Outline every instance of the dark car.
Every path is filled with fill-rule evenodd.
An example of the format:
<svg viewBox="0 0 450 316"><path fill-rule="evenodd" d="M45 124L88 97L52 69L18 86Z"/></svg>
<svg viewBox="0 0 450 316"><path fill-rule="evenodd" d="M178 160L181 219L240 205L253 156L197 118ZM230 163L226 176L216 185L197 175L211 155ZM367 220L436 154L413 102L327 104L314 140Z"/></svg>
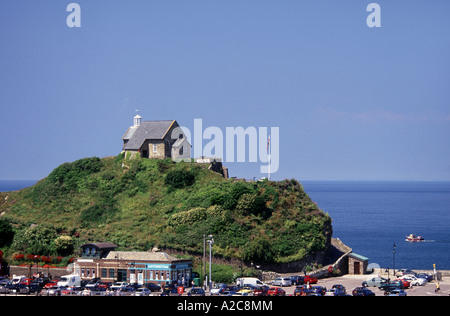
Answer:
<svg viewBox="0 0 450 316"><path fill-rule="evenodd" d="M267 285L261 285L263 286L258 286L254 288L253 295L256 296L267 296L267 295L269 288Z"/></svg>
<svg viewBox="0 0 450 316"><path fill-rule="evenodd" d="M310 296L314 295L315 296L324 296L327 290L326 287L320 286L312 286Z"/></svg>
<svg viewBox="0 0 450 316"><path fill-rule="evenodd" d="M352 292L352 296L375 296L375 293L374 293L370 290L365 287L356 287Z"/></svg>
<svg viewBox="0 0 450 316"><path fill-rule="evenodd" d="M188 292L188 296L205 296L205 291L201 288L193 288Z"/></svg>
<svg viewBox="0 0 450 316"><path fill-rule="evenodd" d="M403 289L404 287L404 286L403 282L399 281L390 281L392 282L385 283L380 285L379 288L381 290L383 290L388 292L393 289Z"/></svg>
<svg viewBox="0 0 450 316"><path fill-rule="evenodd" d="M299 287L298 285L294 291L294 296L308 296L311 292L311 290L306 287L308 286L304 285L300 285Z"/></svg>
<svg viewBox="0 0 450 316"><path fill-rule="evenodd" d="M143 286L147 288L152 292L157 292L161 291L161 287L158 285L154 283L148 283Z"/></svg>
<svg viewBox="0 0 450 316"><path fill-rule="evenodd" d="M291 279L292 285L302 285L306 282L304 282L304 277L300 276L291 276L290 279Z"/></svg>

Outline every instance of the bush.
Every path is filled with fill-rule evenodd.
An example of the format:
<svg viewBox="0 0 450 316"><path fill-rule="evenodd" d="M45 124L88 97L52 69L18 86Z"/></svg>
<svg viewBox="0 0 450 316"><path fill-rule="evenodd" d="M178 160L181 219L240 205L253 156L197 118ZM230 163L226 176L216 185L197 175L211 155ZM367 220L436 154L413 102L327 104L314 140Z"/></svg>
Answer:
<svg viewBox="0 0 450 316"><path fill-rule="evenodd" d="M169 187L169 189L179 189L193 185L195 182L195 176L191 171L185 170L172 170L167 173L165 177L165 185Z"/></svg>
<svg viewBox="0 0 450 316"><path fill-rule="evenodd" d="M1 219L0 220L0 247L2 247L10 245L13 240L14 236L14 231L12 227L8 221Z"/></svg>

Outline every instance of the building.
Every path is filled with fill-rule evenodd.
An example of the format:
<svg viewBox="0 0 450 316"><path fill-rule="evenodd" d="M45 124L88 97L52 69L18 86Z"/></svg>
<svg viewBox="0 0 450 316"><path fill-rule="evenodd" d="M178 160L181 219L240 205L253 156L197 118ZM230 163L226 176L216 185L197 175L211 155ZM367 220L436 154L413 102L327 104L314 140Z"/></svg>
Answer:
<svg viewBox="0 0 450 316"><path fill-rule="evenodd" d="M363 256L352 252L348 254L348 273L351 274L365 274L367 270L369 258Z"/></svg>
<svg viewBox="0 0 450 316"><path fill-rule="evenodd" d="M142 122L142 117L137 114L134 118L134 125L128 128L125 134L122 138L123 142L123 151L126 155L126 157L130 156L139 155L143 158L149 158L158 159L171 158L175 160L180 159L190 159L191 155L191 146L179 124L175 120L159 121L146 121Z"/></svg>
<svg viewBox="0 0 450 316"><path fill-rule="evenodd" d="M104 282L122 282L143 284L148 283L154 283L163 286L167 284L175 284L184 281L185 285L191 284L192 276L192 260L182 259L177 258L164 252L156 251L137 252L131 251L115 251L116 245L109 243L90 243L79 246L83 249L81 258L77 258L74 263L74 273L81 276L81 278L86 280L95 278L99 278Z"/></svg>

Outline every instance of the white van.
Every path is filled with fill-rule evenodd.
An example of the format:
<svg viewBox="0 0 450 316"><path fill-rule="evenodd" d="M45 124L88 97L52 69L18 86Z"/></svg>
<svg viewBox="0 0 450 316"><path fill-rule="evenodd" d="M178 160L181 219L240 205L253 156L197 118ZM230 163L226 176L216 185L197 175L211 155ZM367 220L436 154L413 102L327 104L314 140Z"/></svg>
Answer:
<svg viewBox="0 0 450 316"><path fill-rule="evenodd" d="M70 287L80 287L81 285L81 277L78 275L67 275L65 276L61 276L60 280L58 281L57 286Z"/></svg>
<svg viewBox="0 0 450 316"><path fill-rule="evenodd" d="M18 284L24 281L27 277L25 276L14 276L11 281L14 284Z"/></svg>
<svg viewBox="0 0 450 316"><path fill-rule="evenodd" d="M260 286L264 285L259 279L251 277L246 277L242 278L238 278L236 281L237 286L244 287L242 286L249 285L256 286Z"/></svg>

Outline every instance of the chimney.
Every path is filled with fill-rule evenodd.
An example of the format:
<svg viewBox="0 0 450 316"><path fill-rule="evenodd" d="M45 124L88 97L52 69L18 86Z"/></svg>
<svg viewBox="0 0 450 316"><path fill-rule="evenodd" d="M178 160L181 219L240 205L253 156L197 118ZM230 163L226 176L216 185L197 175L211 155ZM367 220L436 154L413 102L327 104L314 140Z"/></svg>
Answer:
<svg viewBox="0 0 450 316"><path fill-rule="evenodd" d="M140 125L141 123L142 117L140 115L136 115L134 118L134 126L136 126L136 127Z"/></svg>

